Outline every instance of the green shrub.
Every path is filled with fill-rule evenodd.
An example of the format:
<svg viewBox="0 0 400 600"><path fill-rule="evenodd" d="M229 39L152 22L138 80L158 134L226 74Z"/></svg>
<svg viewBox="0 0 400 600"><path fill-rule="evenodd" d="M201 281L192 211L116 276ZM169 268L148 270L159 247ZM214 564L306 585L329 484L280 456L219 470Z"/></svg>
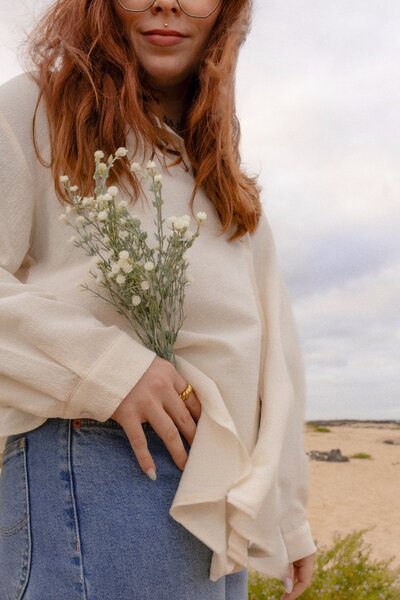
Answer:
<svg viewBox="0 0 400 600"><path fill-rule="evenodd" d="M370 459L372 458L370 454L362 452L358 452L360 453L356 453L350 456L350 458L368 459Z"/></svg>
<svg viewBox="0 0 400 600"><path fill-rule="evenodd" d="M315 428L314 426L314 431L319 432L331 432L331 429L327 427L323 426L316 426Z"/></svg>
<svg viewBox="0 0 400 600"><path fill-rule="evenodd" d="M400 567L389 567L395 557L387 560L379 561L370 558L371 548L362 538L363 533L369 529L356 530L346 536L341 536L335 532L332 547L320 546L316 540L317 552L312 582L305 592L298 598L305 600L400 600ZM283 584L279 579L267 578L255 571L249 571L248 600L279 600L284 592Z"/></svg>

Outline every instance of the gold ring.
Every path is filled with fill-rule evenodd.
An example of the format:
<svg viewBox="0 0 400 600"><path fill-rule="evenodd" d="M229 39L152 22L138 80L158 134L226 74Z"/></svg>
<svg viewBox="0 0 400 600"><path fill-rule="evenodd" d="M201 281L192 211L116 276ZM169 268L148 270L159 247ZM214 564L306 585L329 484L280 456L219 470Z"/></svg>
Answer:
<svg viewBox="0 0 400 600"><path fill-rule="evenodd" d="M179 395L183 401L186 401L192 392L193 390L192 386L189 383Z"/></svg>

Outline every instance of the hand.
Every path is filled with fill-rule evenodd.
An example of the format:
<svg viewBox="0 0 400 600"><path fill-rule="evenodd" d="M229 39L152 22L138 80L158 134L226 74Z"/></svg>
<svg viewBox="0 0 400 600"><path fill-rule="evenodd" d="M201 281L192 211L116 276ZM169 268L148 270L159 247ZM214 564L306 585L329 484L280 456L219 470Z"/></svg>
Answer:
<svg viewBox="0 0 400 600"><path fill-rule="evenodd" d="M187 383L177 371L171 362L162 358L157 355L145 373L120 404L110 417L121 425L127 435L140 467L146 473L151 469L156 470L155 464L147 446L147 440L141 422L149 422L154 430L164 442L178 468L183 470L188 457L178 430L178 428L191 446L196 432L196 425L201 413L201 405L194 391L185 402L179 395L185 388Z"/></svg>
<svg viewBox="0 0 400 600"><path fill-rule="evenodd" d="M293 600L301 595L309 586L311 584L314 567L316 552L314 553L290 563L290 567L288 575L294 583L293 590L289 593L284 593L280 600Z"/></svg>

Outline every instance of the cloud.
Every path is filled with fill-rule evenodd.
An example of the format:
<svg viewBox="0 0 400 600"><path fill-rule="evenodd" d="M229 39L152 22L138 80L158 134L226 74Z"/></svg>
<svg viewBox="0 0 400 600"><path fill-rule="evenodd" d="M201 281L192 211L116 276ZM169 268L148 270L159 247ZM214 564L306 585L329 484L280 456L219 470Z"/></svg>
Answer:
<svg viewBox="0 0 400 600"><path fill-rule="evenodd" d="M400 354L400 328L399 309L400 287L400 260L396 263L332 288L324 293L317 293L310 297L306 297L296 303L296 316L300 325L306 361L308 365L309 412L314 415L323 415L327 418L334 418L339 413L344 418L356 418L364 413L373 418L399 418Z"/></svg>

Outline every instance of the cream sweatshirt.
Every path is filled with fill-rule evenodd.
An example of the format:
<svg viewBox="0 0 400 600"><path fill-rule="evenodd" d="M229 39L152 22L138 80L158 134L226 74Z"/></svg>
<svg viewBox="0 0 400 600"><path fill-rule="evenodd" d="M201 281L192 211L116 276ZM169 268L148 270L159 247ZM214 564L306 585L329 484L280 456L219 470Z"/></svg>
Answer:
<svg viewBox="0 0 400 600"><path fill-rule="evenodd" d="M195 438L168 514L213 550L209 576L212 581L244 568L255 569L268 576L282 578L288 573L289 563L316 551L306 512L308 493L308 461L303 445L305 385L302 355L287 289L279 270L276 248L264 209L257 232L234 242L227 242L230 232L218 236L220 223L215 209L203 190L197 193L193 210L207 212L207 219L192 247L187 250L188 272L195 280L186 287L185 320L175 345L178 372L192 385L203 407ZM152 363L157 354L143 346L126 320L108 303L76 285L84 281L93 288L95 281L89 273L91 257L68 241L75 231L58 219L65 209L56 198L50 169L42 166L35 155L30 128L38 89L25 72L0 86L0 432L2 450L6 436L36 429L51 417L70 419L85 417L106 421ZM152 158L163 175L164 217L191 214L189 204L194 178L182 139L175 133L186 163L163 171L161 153ZM154 232L154 209L149 191L148 201L129 206L151 238ZM47 117L41 100L37 123L38 145L46 161L51 158ZM132 132L127 135L128 159L143 163L151 157L144 145L134 159Z"/></svg>

